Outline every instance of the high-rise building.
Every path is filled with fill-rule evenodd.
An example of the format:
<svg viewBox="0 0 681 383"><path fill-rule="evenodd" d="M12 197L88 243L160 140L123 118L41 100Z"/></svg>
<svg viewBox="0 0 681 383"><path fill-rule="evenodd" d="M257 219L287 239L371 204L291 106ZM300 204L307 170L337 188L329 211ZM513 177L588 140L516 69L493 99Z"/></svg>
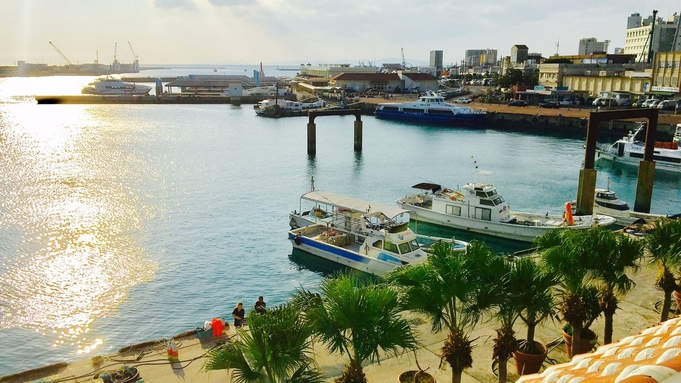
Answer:
<svg viewBox="0 0 681 383"><path fill-rule="evenodd" d="M578 55L588 55L594 53L607 53L608 45L610 43L609 39L602 42L597 41L597 39L592 37L593 38L582 38L579 42Z"/></svg>
<svg viewBox="0 0 681 383"><path fill-rule="evenodd" d="M431 51L430 52L430 64L429 66L436 68L438 71L443 69L443 51L441 50L433 50Z"/></svg>
<svg viewBox="0 0 681 383"><path fill-rule="evenodd" d="M653 55L658 52L672 52L681 51L681 30L679 27L679 15L676 13L669 17L667 21L660 17L656 17L656 13L643 19L638 12L630 15L627 20L627 25L624 54L637 54L637 61L648 61L651 50Z"/></svg>
<svg viewBox="0 0 681 383"><path fill-rule="evenodd" d="M489 65L495 65L497 62L497 54L498 54L496 49L473 49L471 50L466 50L465 53L464 64L468 66Z"/></svg>
<svg viewBox="0 0 681 383"><path fill-rule="evenodd" d="M519 44L515 44L511 49L511 63L521 63L526 61L527 59L529 48L525 45Z"/></svg>

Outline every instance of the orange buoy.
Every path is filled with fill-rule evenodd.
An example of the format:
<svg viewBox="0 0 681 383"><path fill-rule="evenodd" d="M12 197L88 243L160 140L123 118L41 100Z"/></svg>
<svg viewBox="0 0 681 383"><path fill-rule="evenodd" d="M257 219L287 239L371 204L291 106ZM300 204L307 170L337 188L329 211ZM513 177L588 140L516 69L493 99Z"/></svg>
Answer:
<svg viewBox="0 0 681 383"><path fill-rule="evenodd" d="M570 226L574 225L574 220L572 212L572 206L570 202L567 202L565 205L565 212L564 217L567 222L568 225Z"/></svg>

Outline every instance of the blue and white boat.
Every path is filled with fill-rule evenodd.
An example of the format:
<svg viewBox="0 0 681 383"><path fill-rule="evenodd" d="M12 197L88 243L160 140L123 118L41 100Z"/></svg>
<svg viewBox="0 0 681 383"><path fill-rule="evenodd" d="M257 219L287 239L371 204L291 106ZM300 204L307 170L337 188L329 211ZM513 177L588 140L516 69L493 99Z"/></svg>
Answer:
<svg viewBox="0 0 681 383"><path fill-rule="evenodd" d="M311 203L315 206L309 210L291 213L291 229L287 234L294 248L324 259L371 274L379 275L400 266L426 262L429 248L434 243L440 241L450 242L455 250L465 250L469 243L462 241L418 235L409 228L409 212L400 208L384 205L325 191L311 191L301 196L301 207L304 202Z"/></svg>
<svg viewBox="0 0 681 383"><path fill-rule="evenodd" d="M394 103L382 103L378 105L374 113L377 118L400 121L422 123L427 123L460 126L478 126L484 119L487 112L483 109L474 109L468 106L462 106L446 103L444 97L433 92L428 92L424 95L419 97L417 101L412 102Z"/></svg>
<svg viewBox="0 0 681 383"><path fill-rule="evenodd" d="M637 166L644 157L645 147L645 143L636 139L637 135L645 130L645 123L641 123L634 133L631 132L626 136L618 140L613 145L600 146L596 148L596 153L599 160L603 159L615 163ZM655 169L672 172L681 172L681 148L679 147L678 136L671 142L655 142L653 154L653 160L655 163ZM679 134L679 127L677 127L677 134Z"/></svg>

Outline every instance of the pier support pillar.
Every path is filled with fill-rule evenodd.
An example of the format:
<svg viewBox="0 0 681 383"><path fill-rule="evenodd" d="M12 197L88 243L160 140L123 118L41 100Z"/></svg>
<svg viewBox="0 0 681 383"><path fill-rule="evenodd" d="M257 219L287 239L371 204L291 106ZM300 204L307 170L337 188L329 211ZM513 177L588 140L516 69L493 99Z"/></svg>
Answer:
<svg viewBox="0 0 681 383"><path fill-rule="evenodd" d="M584 168L580 170L578 186L577 205L577 215L589 215L593 214L593 207L595 196L595 189L597 176L597 172L595 169Z"/></svg>
<svg viewBox="0 0 681 383"><path fill-rule="evenodd" d="M649 213L651 204L654 179L655 161L650 161L642 160L639 165L636 194L634 209L635 212Z"/></svg>
<svg viewBox="0 0 681 383"><path fill-rule="evenodd" d="M307 151L308 155L315 155L316 153L316 124L313 122L309 122L307 125Z"/></svg>
<svg viewBox="0 0 681 383"><path fill-rule="evenodd" d="M362 132L363 128L361 120L357 120L355 121L354 122L354 151L362 152Z"/></svg>

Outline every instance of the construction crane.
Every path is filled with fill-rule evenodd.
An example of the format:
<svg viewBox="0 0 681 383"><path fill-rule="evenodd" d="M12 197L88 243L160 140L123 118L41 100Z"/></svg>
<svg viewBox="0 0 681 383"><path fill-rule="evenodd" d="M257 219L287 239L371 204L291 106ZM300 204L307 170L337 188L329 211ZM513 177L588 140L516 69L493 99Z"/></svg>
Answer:
<svg viewBox="0 0 681 383"><path fill-rule="evenodd" d="M128 42L129 46L133 55L134 62L139 62L138 57L135 53L135 52L129 40Z"/></svg>
<svg viewBox="0 0 681 383"><path fill-rule="evenodd" d="M48 42L66 62L69 65L73 66L74 64L69 60L65 54L50 41Z"/></svg>

